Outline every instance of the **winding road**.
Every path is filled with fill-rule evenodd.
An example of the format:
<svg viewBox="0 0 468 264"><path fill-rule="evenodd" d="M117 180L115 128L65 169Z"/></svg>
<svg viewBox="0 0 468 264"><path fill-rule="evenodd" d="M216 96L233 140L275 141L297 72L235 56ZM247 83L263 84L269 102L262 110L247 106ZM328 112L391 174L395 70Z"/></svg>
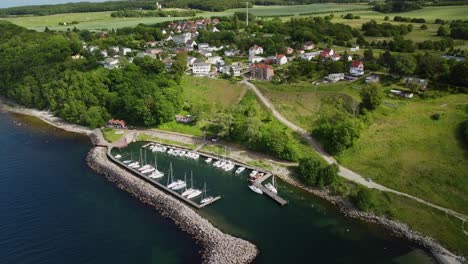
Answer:
<svg viewBox="0 0 468 264"><path fill-rule="evenodd" d="M244 79L241 83L245 85L253 91L261 102L269 109L275 118L288 127L300 134L318 153L327 163L331 164L336 163L339 167L339 176L351 181L357 183L366 187L396 194L397 195L406 197L417 201L421 203L449 214L463 221L468 221L468 216L444 207L439 206L417 197L392 189L371 181L367 181L364 177L338 164L335 158L326 152L323 147L318 141L311 137L305 129L301 128L288 120L281 114L274 107L255 85Z"/></svg>

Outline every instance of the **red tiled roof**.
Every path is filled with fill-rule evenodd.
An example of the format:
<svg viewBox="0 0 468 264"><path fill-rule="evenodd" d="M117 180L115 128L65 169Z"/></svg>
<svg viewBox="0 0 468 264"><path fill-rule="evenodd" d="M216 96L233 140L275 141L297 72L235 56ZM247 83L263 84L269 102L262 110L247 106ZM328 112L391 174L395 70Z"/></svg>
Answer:
<svg viewBox="0 0 468 264"><path fill-rule="evenodd" d="M358 67L363 64L361 63L363 62L359 61L353 60L351 63L351 67Z"/></svg>
<svg viewBox="0 0 468 264"><path fill-rule="evenodd" d="M271 66L261 63L260 64L256 64L252 65L253 68L257 68L262 69L272 68Z"/></svg>

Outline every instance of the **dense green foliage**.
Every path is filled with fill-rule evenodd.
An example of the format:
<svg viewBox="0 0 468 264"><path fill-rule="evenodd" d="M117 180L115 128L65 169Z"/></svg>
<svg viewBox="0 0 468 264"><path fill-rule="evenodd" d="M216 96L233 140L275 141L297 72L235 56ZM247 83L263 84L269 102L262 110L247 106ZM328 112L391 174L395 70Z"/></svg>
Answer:
<svg viewBox="0 0 468 264"><path fill-rule="evenodd" d="M251 149L271 154L282 159L296 161L300 156L298 148L298 142L290 131L280 123L272 118L269 113L260 108L256 100L255 95L251 93L247 93L240 104L225 111L215 114L211 121L212 123L209 128L210 131L227 140L237 142Z"/></svg>
<svg viewBox="0 0 468 264"><path fill-rule="evenodd" d="M374 83L373 84L366 86L363 87L360 92L361 100L362 107L368 110L374 110L381 104L382 100L382 94L378 85Z"/></svg>
<svg viewBox="0 0 468 264"><path fill-rule="evenodd" d="M379 3L374 6L374 10L380 12L384 13L403 12L407 12L413 10L420 9L421 7L418 1L408 0L387 0L383 3Z"/></svg>
<svg viewBox="0 0 468 264"><path fill-rule="evenodd" d="M462 20L455 20L457 21L452 21L450 24L450 36L453 38L465 39L466 41L468 38L468 20L460 21Z"/></svg>
<svg viewBox="0 0 468 264"><path fill-rule="evenodd" d="M167 72L164 66L160 61L147 58L141 59L135 59L134 64L123 64L122 68L109 71L102 68L97 62L100 58L98 54L92 54L82 51L79 35L74 32L61 34L57 33L41 33L27 30L6 22L0 22L0 35L4 36L0 40L0 93L26 106L49 110L71 122L96 127L103 125L109 117L124 118L129 124L150 126L157 125L173 119L174 114L180 110L181 104L179 97L180 90L176 84L180 75ZM71 56L81 51L85 59L72 60Z"/></svg>
<svg viewBox="0 0 468 264"><path fill-rule="evenodd" d="M338 174L339 169L336 164L330 165L326 164L322 161L311 157L305 157L300 160L297 168L297 172L302 181L308 185L313 186L319 187L323 187L333 185L336 181Z"/></svg>
<svg viewBox="0 0 468 264"><path fill-rule="evenodd" d="M107 1L109 2L93 3L87 2L71 3L52 5L36 5L15 7L0 9L0 17L15 15L37 15L42 16L47 15L67 13L83 13L88 12L111 11L126 9L144 9L148 10L155 9L155 1Z"/></svg>
<svg viewBox="0 0 468 264"><path fill-rule="evenodd" d="M389 23L385 23L379 24L376 21L372 20L368 22L367 22L362 25L362 30L364 31L364 35L369 36L379 37L383 37L400 36L405 35L412 31L412 25L394 25Z"/></svg>
<svg viewBox="0 0 468 264"><path fill-rule="evenodd" d="M352 202L361 210L366 211L370 211L376 206L375 197L374 191L364 187L361 188L360 187L356 194L351 197Z"/></svg>

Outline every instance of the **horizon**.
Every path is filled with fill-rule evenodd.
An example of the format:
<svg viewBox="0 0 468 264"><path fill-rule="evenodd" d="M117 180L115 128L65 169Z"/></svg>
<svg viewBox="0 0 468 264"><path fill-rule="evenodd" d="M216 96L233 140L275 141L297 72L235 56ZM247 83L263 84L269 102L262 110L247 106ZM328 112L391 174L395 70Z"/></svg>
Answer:
<svg viewBox="0 0 468 264"><path fill-rule="evenodd" d="M1 2L0 0L0 8L6 8L24 6L46 5L64 4L68 3L89 2L100 2L111 1L109 0L24 0L10 1L6 1L2 0Z"/></svg>

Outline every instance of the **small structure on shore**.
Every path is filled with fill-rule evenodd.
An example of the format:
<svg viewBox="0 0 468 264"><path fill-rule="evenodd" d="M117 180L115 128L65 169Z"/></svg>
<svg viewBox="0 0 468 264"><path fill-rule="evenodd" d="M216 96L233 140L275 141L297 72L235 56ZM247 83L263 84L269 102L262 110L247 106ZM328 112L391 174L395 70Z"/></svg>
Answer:
<svg viewBox="0 0 468 264"><path fill-rule="evenodd" d="M177 122L182 123L186 123L184 124L190 123L194 121L195 121L195 117L191 115L184 115L186 116L180 115L176 115L175 117Z"/></svg>
<svg viewBox="0 0 468 264"><path fill-rule="evenodd" d="M115 119L111 119L107 122L106 127L119 128L127 128L126 124L124 120Z"/></svg>

